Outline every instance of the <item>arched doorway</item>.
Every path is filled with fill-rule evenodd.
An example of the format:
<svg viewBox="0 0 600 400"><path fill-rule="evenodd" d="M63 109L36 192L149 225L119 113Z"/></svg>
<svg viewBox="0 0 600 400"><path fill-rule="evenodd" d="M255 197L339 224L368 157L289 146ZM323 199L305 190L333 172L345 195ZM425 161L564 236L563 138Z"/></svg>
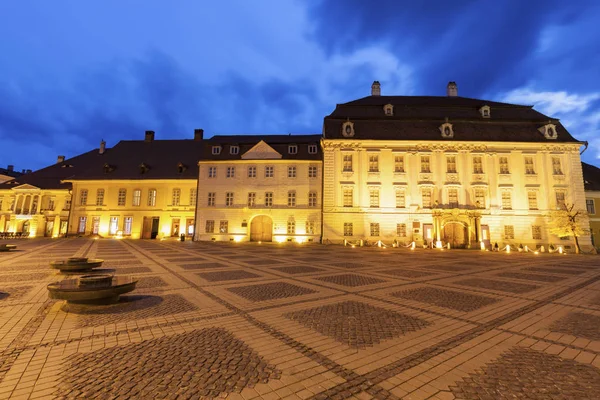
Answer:
<svg viewBox="0 0 600 400"><path fill-rule="evenodd" d="M272 219L268 216L262 215L254 218L251 223L250 232L250 241L257 241L272 242Z"/></svg>
<svg viewBox="0 0 600 400"><path fill-rule="evenodd" d="M466 225L461 222L452 221L454 222L447 222L443 227L443 238L445 242L450 243L452 248L465 248L467 245L467 240L468 236L467 229Z"/></svg>
<svg viewBox="0 0 600 400"><path fill-rule="evenodd" d="M29 221L25 221L23 224L22 228L22 232L28 234L30 229L30 223Z"/></svg>

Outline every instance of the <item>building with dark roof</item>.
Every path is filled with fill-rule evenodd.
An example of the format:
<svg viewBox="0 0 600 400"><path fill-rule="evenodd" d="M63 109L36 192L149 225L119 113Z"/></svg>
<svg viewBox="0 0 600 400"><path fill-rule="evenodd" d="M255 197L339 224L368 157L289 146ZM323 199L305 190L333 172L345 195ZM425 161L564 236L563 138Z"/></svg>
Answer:
<svg viewBox="0 0 600 400"><path fill-rule="evenodd" d="M13 165L8 165L7 168L0 168L0 183L7 181L20 176L25 173L25 171L22 173L15 171Z"/></svg>
<svg viewBox="0 0 600 400"><path fill-rule="evenodd" d="M582 162L582 166L585 192L586 198L586 210L588 214L590 222L590 229L593 243L596 247L600 246L600 211L598 211L597 206L600 206L600 168L586 163Z"/></svg>

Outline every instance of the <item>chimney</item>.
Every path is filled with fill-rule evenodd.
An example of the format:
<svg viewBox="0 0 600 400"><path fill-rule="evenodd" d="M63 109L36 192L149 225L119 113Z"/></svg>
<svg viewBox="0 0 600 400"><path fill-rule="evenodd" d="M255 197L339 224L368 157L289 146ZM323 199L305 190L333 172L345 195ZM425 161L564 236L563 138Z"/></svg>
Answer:
<svg viewBox="0 0 600 400"><path fill-rule="evenodd" d="M32 170L31 169L27 169L26 172L28 174L32 172Z"/></svg>
<svg viewBox="0 0 600 400"><path fill-rule="evenodd" d="M371 92L371 96L381 96L381 86L379 81L374 81L372 85Z"/></svg>
<svg viewBox="0 0 600 400"><path fill-rule="evenodd" d="M458 95L457 85L456 82L452 81L448 83L447 88L447 96L452 97L457 97Z"/></svg>
<svg viewBox="0 0 600 400"><path fill-rule="evenodd" d="M145 142L150 142L154 141L154 134L155 132L150 130L146 130L148 131L145 131Z"/></svg>
<svg viewBox="0 0 600 400"><path fill-rule="evenodd" d="M99 154L104 154L106 147L106 142L103 140L101 140L99 150Z"/></svg>
<svg viewBox="0 0 600 400"><path fill-rule="evenodd" d="M23 168L21 173L24 174L26 173L26 170L24 169Z"/></svg>
<svg viewBox="0 0 600 400"><path fill-rule="evenodd" d="M65 158L65 156L63 155L59 155L57 159L57 164L60 163L64 162Z"/></svg>
<svg viewBox="0 0 600 400"><path fill-rule="evenodd" d="M14 165L8 165L7 168L7 170L11 172L14 171Z"/></svg>
<svg viewBox="0 0 600 400"><path fill-rule="evenodd" d="M197 141L201 141L203 140L203 136L204 130L202 129L195 129L194 132L194 140Z"/></svg>

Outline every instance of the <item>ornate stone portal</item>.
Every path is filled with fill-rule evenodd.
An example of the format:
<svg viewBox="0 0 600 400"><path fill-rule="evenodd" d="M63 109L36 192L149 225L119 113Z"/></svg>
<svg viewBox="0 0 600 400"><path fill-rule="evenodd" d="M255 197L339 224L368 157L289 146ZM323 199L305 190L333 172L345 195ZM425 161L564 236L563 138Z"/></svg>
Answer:
<svg viewBox="0 0 600 400"><path fill-rule="evenodd" d="M436 247L441 248L449 243L451 248L467 248L478 247L482 239L481 224L480 225L481 211L471 209L455 208L450 209L440 208L434 208L432 212L434 229L434 234L436 242Z"/></svg>

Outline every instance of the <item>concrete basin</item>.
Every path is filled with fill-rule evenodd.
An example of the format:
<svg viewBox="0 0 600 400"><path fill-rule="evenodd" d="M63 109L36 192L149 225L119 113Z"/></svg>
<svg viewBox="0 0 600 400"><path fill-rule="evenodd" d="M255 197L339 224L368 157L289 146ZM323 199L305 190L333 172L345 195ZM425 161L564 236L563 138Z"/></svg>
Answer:
<svg viewBox="0 0 600 400"><path fill-rule="evenodd" d="M76 279L70 279L52 283L47 286L49 293L49 298L53 299L64 300L68 303L85 304L110 304L118 302L120 295L134 290L137 283L136 279L132 277L124 276L115 277L110 275L84 275Z"/></svg>

